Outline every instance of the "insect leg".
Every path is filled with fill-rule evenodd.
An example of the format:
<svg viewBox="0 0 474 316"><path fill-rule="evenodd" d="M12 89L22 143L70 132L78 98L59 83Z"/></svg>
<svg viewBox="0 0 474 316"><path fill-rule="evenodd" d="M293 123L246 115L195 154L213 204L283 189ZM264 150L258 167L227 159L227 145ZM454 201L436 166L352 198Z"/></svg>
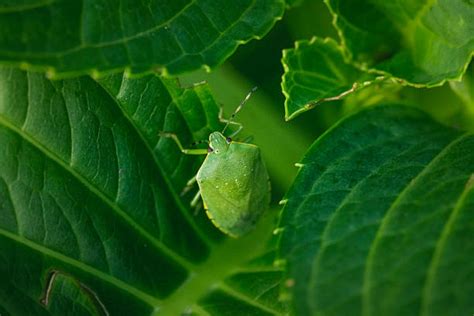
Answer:
<svg viewBox="0 0 474 316"><path fill-rule="evenodd" d="M173 139L181 151L182 153L190 155L204 155L208 153L207 149L188 149L183 147L179 139L176 134L167 132L161 132L158 134L162 137L165 137Z"/></svg>
<svg viewBox="0 0 474 316"><path fill-rule="evenodd" d="M197 179L196 180L197 175L194 175L186 184L186 185L183 189L180 195L183 196L188 192L189 192L195 183L196 183Z"/></svg>
<svg viewBox="0 0 474 316"><path fill-rule="evenodd" d="M251 135L248 136L243 140L240 142L246 143L250 143L252 142L254 137Z"/></svg>
<svg viewBox="0 0 474 316"><path fill-rule="evenodd" d="M236 135L243 129L243 125L240 123L227 119L226 120L223 116L223 109L221 106L220 110L218 118L219 118L219 121L226 124L226 126L228 125L232 125L237 126L237 130L230 135L228 136L232 138Z"/></svg>
<svg viewBox="0 0 474 316"><path fill-rule="evenodd" d="M198 191L192 200L190 204L192 208L193 207L197 207L196 206L199 201L200 195L201 197L201 193L202 192Z"/></svg>

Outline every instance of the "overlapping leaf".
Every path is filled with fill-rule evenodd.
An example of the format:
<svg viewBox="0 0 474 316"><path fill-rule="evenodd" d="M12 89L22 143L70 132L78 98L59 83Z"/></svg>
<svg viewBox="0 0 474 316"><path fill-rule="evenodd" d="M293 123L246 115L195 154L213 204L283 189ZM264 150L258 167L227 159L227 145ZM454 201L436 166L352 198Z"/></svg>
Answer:
<svg viewBox="0 0 474 316"><path fill-rule="evenodd" d="M371 1L363 0L353 1L325 0L334 18L334 23L340 35L341 49L332 41L313 40L309 43L297 43L295 48L286 51L286 55L295 57L282 59L285 69L283 86L287 99L287 119L306 110L316 103L337 98L343 90L350 92L353 85L359 86L371 77L368 73L386 77L393 77L399 82L420 87L429 87L441 84L447 80L460 78L471 60L474 50L474 4L462 0L448 1ZM304 85L305 92L291 91L291 86ZM330 66L335 63L339 76L334 71L328 72ZM341 48L348 56L342 56ZM333 82L327 80L328 73ZM338 78L345 78L349 83ZM325 93L316 92L324 89Z"/></svg>
<svg viewBox="0 0 474 316"><path fill-rule="evenodd" d="M50 76L61 77L87 73L95 74L126 69L133 73L139 73L153 71L174 74L197 69L213 67L221 63L241 44L251 39L263 36L283 14L285 4L284 0L248 0L240 1L214 0L196 1L192 0L114 1L105 0L61 1L31 1L18 2L4 1L0 2L0 59L2 63L18 65L26 69L36 69L47 70Z"/></svg>
<svg viewBox="0 0 474 316"><path fill-rule="evenodd" d="M363 111L342 121L317 140L303 159L301 169L287 197L280 224L282 232L279 248L281 258L286 264L288 279L285 283L297 315L461 315L471 313L474 308L474 243L474 144L474 135L466 134L438 124L424 114L409 108L398 106L383 106Z"/></svg>
<svg viewBox="0 0 474 316"><path fill-rule="evenodd" d="M310 41L302 41L296 42L294 49L283 50L283 64L285 68L285 73L282 79L282 89L286 97L285 106L285 116L286 120L290 120L299 114L312 108L322 102L332 100L337 100L361 87L372 83L376 77L361 70L352 65L345 62L343 49L333 40L329 38L323 40L319 38L315 37Z"/></svg>
<svg viewBox="0 0 474 316"><path fill-rule="evenodd" d="M47 81L43 75L2 68L0 75L0 212L0 310L4 315L65 315L73 307L86 313L100 313L105 311L111 315L171 315L189 311L199 315L211 308L203 302L217 290L244 307L278 313L282 307L277 301L265 300L264 293L278 291L269 286L257 294L247 287L237 287L246 279L235 274L245 272L246 263L271 249L264 249L271 225L267 225L241 240L226 240L210 223L203 211L194 216L185 199L179 195L185 183L196 171L201 159L182 155L171 140L157 137L160 130L176 132L185 144L207 137L209 131L220 128L217 118L218 109L205 85L184 90L174 81L151 76L131 80L119 74L97 82L87 77L61 81ZM269 282L267 270L272 261L270 257L253 271L256 281L261 276L267 283L278 282L280 273L276 271ZM235 278L239 282L227 284L225 280ZM46 307L42 302L46 296L49 303Z"/></svg>

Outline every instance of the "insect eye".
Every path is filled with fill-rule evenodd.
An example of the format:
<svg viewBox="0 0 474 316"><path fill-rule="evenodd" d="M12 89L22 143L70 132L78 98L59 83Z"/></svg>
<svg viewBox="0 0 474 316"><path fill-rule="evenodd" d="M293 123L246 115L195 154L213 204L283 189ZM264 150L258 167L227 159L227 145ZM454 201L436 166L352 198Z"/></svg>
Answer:
<svg viewBox="0 0 474 316"><path fill-rule="evenodd" d="M232 141L231 137L227 137L226 139L227 143L230 143Z"/></svg>
<svg viewBox="0 0 474 316"><path fill-rule="evenodd" d="M207 152L210 153L214 151L212 147L209 146L207 149Z"/></svg>

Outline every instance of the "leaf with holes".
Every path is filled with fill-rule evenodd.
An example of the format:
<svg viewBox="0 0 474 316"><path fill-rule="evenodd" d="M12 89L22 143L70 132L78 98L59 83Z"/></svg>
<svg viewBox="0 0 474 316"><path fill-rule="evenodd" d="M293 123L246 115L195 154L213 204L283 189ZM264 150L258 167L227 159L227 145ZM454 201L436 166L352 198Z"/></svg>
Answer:
<svg viewBox="0 0 474 316"><path fill-rule="evenodd" d="M237 46L254 38L260 38L265 35L278 19L282 16L285 5L284 0L246 0L242 1L212 0L197 1L187 0L122 1L118 2L105 0L85 1L48 1L27 0L19 2L0 1L0 59L3 64L20 66L28 70L47 70L50 77L63 77L86 73L96 75L124 70L134 73L160 71L166 74L176 74L201 68L208 69L220 64L235 50Z"/></svg>
<svg viewBox="0 0 474 316"><path fill-rule="evenodd" d="M392 105L368 109L342 120L316 141L302 160L299 173L286 197L286 203L280 221L279 257L286 263L286 293L291 298L296 315L469 315L474 309L474 177L474 135L454 130L435 122L425 114L411 108Z"/></svg>
<svg viewBox="0 0 474 316"><path fill-rule="evenodd" d="M180 88L176 81L150 76L132 79L118 74L98 81L86 77L61 81L49 81L41 74L2 68L0 75L0 217L0 314L5 315L66 315L72 309L84 314L139 315L178 315L182 313L201 315L217 312L222 308L247 311L256 314L280 314L286 308L277 300L280 271L272 266L274 245L269 243L272 220L271 213L254 232L238 240L228 240L214 228L203 212L196 213L188 207L189 197L179 197L186 182L196 171L202 159L181 154L171 140L158 137L159 130L174 131L186 143L201 139L222 126L217 118L219 110L205 85L189 89ZM221 302L228 302L233 307L225 306Z"/></svg>

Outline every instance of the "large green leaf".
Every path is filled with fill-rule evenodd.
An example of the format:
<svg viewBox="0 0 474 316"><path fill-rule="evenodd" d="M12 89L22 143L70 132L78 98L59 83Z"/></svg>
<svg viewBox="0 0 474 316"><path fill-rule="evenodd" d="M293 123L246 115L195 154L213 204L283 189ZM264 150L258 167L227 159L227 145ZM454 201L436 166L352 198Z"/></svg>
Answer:
<svg viewBox="0 0 474 316"><path fill-rule="evenodd" d="M469 315L474 309L474 135L462 133L439 124L415 109L392 105L368 109L341 121L315 142L302 161L301 168L292 188L287 195L279 230L281 234L279 254L287 269L286 290L298 315Z"/></svg>
<svg viewBox="0 0 474 316"><path fill-rule="evenodd" d="M222 127L217 119L218 108L205 85L184 90L174 81L151 76L131 80L119 74L96 81L86 77L61 81L47 81L43 75L2 68L0 76L0 312L4 315L68 315L74 309L78 314L143 315L176 315L187 312L199 315L211 314L225 302L232 302L234 310L245 309L255 314L278 314L285 308L277 300L280 271L272 267L272 244L267 243L272 228L272 215L268 217L255 232L239 240L227 240L215 229L202 211L196 215L188 206L190 196L179 197L186 182L197 170L202 158L182 155L170 139L157 137L160 130L177 132L184 144L207 137L209 132ZM47 307L40 302L47 298Z"/></svg>
<svg viewBox="0 0 474 316"><path fill-rule="evenodd" d="M127 1L94 0L72 1L65 0L53 1L24 0L20 2L0 1L0 61L4 64L18 65L25 69L34 69L47 70L50 77L61 77L87 73L95 75L125 69L129 72L138 73L153 71L174 74L197 69L213 67L221 63L241 44L264 35L282 15L285 5L284 0L244 0L240 1L214 0L177 0Z"/></svg>

